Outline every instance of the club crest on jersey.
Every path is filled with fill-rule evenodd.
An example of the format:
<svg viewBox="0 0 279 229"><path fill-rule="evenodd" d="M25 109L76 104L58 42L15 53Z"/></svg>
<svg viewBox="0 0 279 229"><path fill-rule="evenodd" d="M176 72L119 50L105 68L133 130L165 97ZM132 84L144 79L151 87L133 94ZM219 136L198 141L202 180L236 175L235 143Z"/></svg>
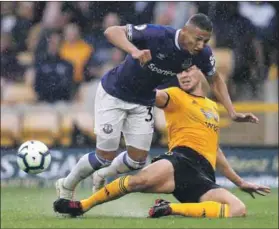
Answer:
<svg viewBox="0 0 279 229"><path fill-rule="evenodd" d="M105 124L103 128L104 133L109 134L113 132L113 129L111 124Z"/></svg>
<svg viewBox="0 0 279 229"><path fill-rule="evenodd" d="M204 115L207 120L208 118L208 120L213 118L217 123L219 121L219 119L218 115L214 113L211 111L206 111L202 108L200 109L203 114Z"/></svg>
<svg viewBox="0 0 279 229"><path fill-rule="evenodd" d="M189 68L192 64L192 59L190 58L185 60L184 61L181 66L183 70L184 69L185 70Z"/></svg>
<svg viewBox="0 0 279 229"><path fill-rule="evenodd" d="M145 24L141 25L134 26L135 29L141 31L139 30L143 30L148 26Z"/></svg>

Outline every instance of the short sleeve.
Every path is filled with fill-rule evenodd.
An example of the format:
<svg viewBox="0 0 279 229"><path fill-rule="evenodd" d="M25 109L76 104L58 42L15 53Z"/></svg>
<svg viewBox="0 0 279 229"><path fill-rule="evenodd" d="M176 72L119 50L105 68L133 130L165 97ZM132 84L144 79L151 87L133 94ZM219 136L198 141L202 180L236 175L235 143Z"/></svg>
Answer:
<svg viewBox="0 0 279 229"><path fill-rule="evenodd" d="M203 73L207 77L211 77L215 74L216 70L215 62L215 58L211 49L209 46L206 46L200 55L200 65L199 67Z"/></svg>
<svg viewBox="0 0 279 229"><path fill-rule="evenodd" d="M127 36L128 40L133 43L137 43L160 37L161 35L163 38L165 30L163 26L154 25L150 24L137 25L127 24L126 26Z"/></svg>
<svg viewBox="0 0 279 229"><path fill-rule="evenodd" d="M166 111L170 111L177 110L177 109L180 105L179 99L179 95L178 91L180 90L182 90L177 87L173 87L169 88L162 90L165 91L169 96L169 100L168 104L164 110Z"/></svg>

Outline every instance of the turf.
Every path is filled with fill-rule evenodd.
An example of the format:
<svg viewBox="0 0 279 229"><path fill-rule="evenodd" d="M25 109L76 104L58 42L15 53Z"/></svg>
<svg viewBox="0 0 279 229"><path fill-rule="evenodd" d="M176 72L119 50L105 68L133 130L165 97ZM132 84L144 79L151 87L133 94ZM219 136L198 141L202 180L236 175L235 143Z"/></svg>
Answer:
<svg viewBox="0 0 279 229"><path fill-rule="evenodd" d="M223 219L197 219L173 216L157 219L150 219L146 218L148 210L156 198L161 197L174 201L173 197L169 195L137 194L131 194L121 199L117 200L98 206L83 216L78 218L67 218L55 214L52 209L52 203L56 197L54 189L26 188L1 188L1 228L278 228L278 189L273 189L271 194L265 198L260 196L254 200L248 195L239 191L233 190L236 195L246 203L248 210L248 216L245 218ZM77 198L83 198L90 194L90 190L80 190L79 188Z"/></svg>

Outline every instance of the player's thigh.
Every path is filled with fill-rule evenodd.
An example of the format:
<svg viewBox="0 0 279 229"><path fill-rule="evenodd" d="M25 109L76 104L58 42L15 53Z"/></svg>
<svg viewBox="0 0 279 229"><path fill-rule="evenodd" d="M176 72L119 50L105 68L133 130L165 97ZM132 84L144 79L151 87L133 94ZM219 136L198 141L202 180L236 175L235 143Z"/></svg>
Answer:
<svg viewBox="0 0 279 229"><path fill-rule="evenodd" d="M110 150L115 150L118 148L122 129L124 120L126 117L126 112L123 108L125 102L119 99L112 96L105 92L101 84L98 87L96 94L95 107L95 114L94 121L95 119L94 131L97 136L97 148L107 151Z"/></svg>
<svg viewBox="0 0 279 229"><path fill-rule="evenodd" d="M131 188L132 186L134 191L140 191L148 193L172 193L175 187L174 176L174 169L172 164L169 160L163 159L158 161L157 161L149 165L143 169L130 180Z"/></svg>
<svg viewBox="0 0 279 229"><path fill-rule="evenodd" d="M228 204L230 208L230 214L233 216L242 216L246 214L246 208L244 203L237 197L227 190L223 188L215 188L217 189L212 189L210 190L200 197L200 202L209 201L213 201L225 204Z"/></svg>
<svg viewBox="0 0 279 229"><path fill-rule="evenodd" d="M154 118L153 107L144 106L140 105L133 106L132 109L129 109L128 114L125 121L124 120L123 128L123 132L126 144L135 148L138 149L145 151L149 151L151 145L154 128Z"/></svg>

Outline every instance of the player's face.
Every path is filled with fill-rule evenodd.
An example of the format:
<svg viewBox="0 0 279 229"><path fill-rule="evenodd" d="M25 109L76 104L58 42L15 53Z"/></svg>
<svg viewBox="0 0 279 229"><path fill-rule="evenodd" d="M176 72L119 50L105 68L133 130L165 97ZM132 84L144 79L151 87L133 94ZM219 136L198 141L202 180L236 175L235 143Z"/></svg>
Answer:
<svg viewBox="0 0 279 229"><path fill-rule="evenodd" d="M200 78L199 72L196 71L196 67L194 66L192 66L192 67L188 69L184 75L185 75L184 79L183 80L183 88L187 93L191 93L191 92L195 91L195 90L201 81L201 76Z"/></svg>
<svg viewBox="0 0 279 229"><path fill-rule="evenodd" d="M203 49L210 39L211 35L211 32L206 31L199 28L193 25L186 25L181 31L181 33L179 41L179 45L180 45L182 49L186 50L191 53L189 54L195 55L197 54Z"/></svg>

